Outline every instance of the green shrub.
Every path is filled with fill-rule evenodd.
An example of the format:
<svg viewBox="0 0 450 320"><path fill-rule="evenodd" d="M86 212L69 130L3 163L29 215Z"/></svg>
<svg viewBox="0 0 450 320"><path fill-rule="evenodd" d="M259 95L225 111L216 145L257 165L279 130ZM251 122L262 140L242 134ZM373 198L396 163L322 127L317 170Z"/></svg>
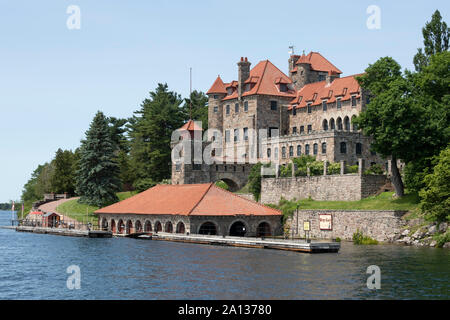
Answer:
<svg viewBox="0 0 450 320"><path fill-rule="evenodd" d="M153 179L147 178L145 179L141 179L136 181L133 185L134 189L139 192L142 192L147 190L155 186L157 183L152 180Z"/></svg>
<svg viewBox="0 0 450 320"><path fill-rule="evenodd" d="M335 241L340 243L341 242L342 242L341 238L337 237L335 240Z"/></svg>
<svg viewBox="0 0 450 320"><path fill-rule="evenodd" d="M345 173L358 173L359 166L357 165L353 165L355 166L346 166L345 171Z"/></svg>
<svg viewBox="0 0 450 320"><path fill-rule="evenodd" d="M217 181L215 184L216 186L221 188L225 190L229 190L229 186L223 181Z"/></svg>
<svg viewBox="0 0 450 320"><path fill-rule="evenodd" d="M341 166L340 168L340 163L329 163L327 169L327 174L330 175L336 175L340 174Z"/></svg>
<svg viewBox="0 0 450 320"><path fill-rule="evenodd" d="M377 245L378 243L378 241L367 236L364 236L363 232L358 229L356 233L353 234L353 240L354 244L359 245Z"/></svg>
<svg viewBox="0 0 450 320"><path fill-rule="evenodd" d="M256 201L259 201L261 193L261 169L262 165L263 164L259 163L253 166L249 175L249 180L248 184L250 193L252 193Z"/></svg>
<svg viewBox="0 0 450 320"><path fill-rule="evenodd" d="M323 170L324 170L323 166L323 162L317 161L313 161L315 162L309 163L310 171L311 176L318 176L323 175Z"/></svg>
<svg viewBox="0 0 450 320"><path fill-rule="evenodd" d="M374 164L376 165L372 165L369 169L364 172L365 175L380 175L384 174L384 170L382 166L378 164Z"/></svg>
<svg viewBox="0 0 450 320"><path fill-rule="evenodd" d="M297 177L306 177L307 175L307 168L305 167L301 167L296 170L295 175Z"/></svg>
<svg viewBox="0 0 450 320"><path fill-rule="evenodd" d="M287 166L281 166L280 169L280 177L291 177L292 175L292 164L288 164Z"/></svg>
<svg viewBox="0 0 450 320"><path fill-rule="evenodd" d="M441 248L445 245L443 244L450 242L450 232L445 232L447 233L437 235L434 239L436 240L437 244L436 246L439 248Z"/></svg>

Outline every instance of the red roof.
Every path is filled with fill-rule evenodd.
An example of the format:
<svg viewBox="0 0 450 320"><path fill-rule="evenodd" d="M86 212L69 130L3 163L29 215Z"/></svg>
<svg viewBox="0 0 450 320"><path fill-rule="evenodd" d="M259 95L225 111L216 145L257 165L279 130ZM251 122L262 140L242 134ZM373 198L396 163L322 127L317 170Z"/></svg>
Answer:
<svg viewBox="0 0 450 320"><path fill-rule="evenodd" d="M325 81L308 84L306 85L297 92L297 96L290 104L289 110L291 110L293 105L297 105L297 108L301 108L306 107L309 102L312 105L320 105L325 98L329 104L336 101L336 97L340 97L342 101L349 100L353 94L359 96L360 87L355 77L360 75L359 74L341 78L336 78L329 84Z"/></svg>
<svg viewBox="0 0 450 320"><path fill-rule="evenodd" d="M202 131L203 129L196 124L193 120L189 120L187 123L177 130L197 131Z"/></svg>
<svg viewBox="0 0 450 320"><path fill-rule="evenodd" d="M268 60L264 60L257 64L250 72L249 79L244 83L248 84L248 83L252 84L252 88L248 91L244 92L242 96L261 95L269 95L295 98L295 91L289 89L285 92L281 92L279 89L279 83L287 84L291 84L292 80ZM238 93L235 89L232 94L225 97L223 100L238 99ZM230 83L225 85L226 88L231 87L237 87L238 83L237 81L233 81Z"/></svg>
<svg viewBox="0 0 450 320"><path fill-rule="evenodd" d="M300 56L296 63L297 65L302 63L306 63L311 65L311 69L317 71L327 72L331 72L339 74L342 74L342 71L341 71L319 53L317 52L310 52L309 54L305 56L304 54ZM297 67L296 67L291 71L293 72L297 72Z"/></svg>
<svg viewBox="0 0 450 320"><path fill-rule="evenodd" d="M37 212L39 211L35 212L31 212L30 214L35 215L43 215L43 212Z"/></svg>
<svg viewBox="0 0 450 320"><path fill-rule="evenodd" d="M219 75L210 89L207 93L208 95L211 94L216 93L221 94L225 94L227 93L225 84L223 82Z"/></svg>
<svg viewBox="0 0 450 320"><path fill-rule="evenodd" d="M94 213L99 214L126 214L149 215L168 215L199 216L228 216L243 215L266 216L280 216L281 212L258 203L238 196L214 185L212 182L208 184L188 185L159 185L137 195L133 197L99 210Z"/></svg>

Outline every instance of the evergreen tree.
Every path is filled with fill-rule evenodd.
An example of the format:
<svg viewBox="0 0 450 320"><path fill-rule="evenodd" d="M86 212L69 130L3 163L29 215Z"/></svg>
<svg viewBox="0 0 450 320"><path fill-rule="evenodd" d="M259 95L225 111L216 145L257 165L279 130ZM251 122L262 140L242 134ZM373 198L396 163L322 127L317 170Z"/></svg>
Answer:
<svg viewBox="0 0 450 320"><path fill-rule="evenodd" d="M185 119L186 121L192 118L192 120L197 121L202 121L202 129L206 131L208 128L208 97L202 92L194 90L191 94L190 97L185 99L185 103L183 107L185 114ZM192 100L192 105L190 104Z"/></svg>
<svg viewBox="0 0 450 320"><path fill-rule="evenodd" d="M150 183L162 181L171 177L171 141L172 133L183 125L185 117L183 110L180 106L182 102L180 95L175 92L169 91L167 84L159 84L155 91L150 92L150 98L144 100L139 111L135 112L135 116L130 120L131 158L131 169L135 175L134 184L141 184L142 179Z"/></svg>
<svg viewBox="0 0 450 320"><path fill-rule="evenodd" d="M58 149L55 156L54 160L52 161L54 165L54 170L52 174L51 180L52 190L55 193L61 194L66 192L71 195L74 194L75 188L75 177L74 164L75 158L72 152L73 151Z"/></svg>
<svg viewBox="0 0 450 320"><path fill-rule="evenodd" d="M111 131L108 120L100 110L94 118L89 129L86 133L86 139L81 141L80 154L80 158L78 163L79 169L77 172L77 186L76 188L77 194L81 196L80 202L100 207L114 203L118 201L116 192L120 191L119 168L115 160L115 154L116 146L111 137Z"/></svg>
<svg viewBox="0 0 450 320"><path fill-rule="evenodd" d="M448 28L446 23L442 19L440 12L436 10L432 17L431 21L426 23L425 27L422 30L424 41L424 48L423 50L420 48L414 58L414 63L416 70L420 72L424 67L428 65L431 56L438 53L447 51L449 48L449 40L450 28Z"/></svg>

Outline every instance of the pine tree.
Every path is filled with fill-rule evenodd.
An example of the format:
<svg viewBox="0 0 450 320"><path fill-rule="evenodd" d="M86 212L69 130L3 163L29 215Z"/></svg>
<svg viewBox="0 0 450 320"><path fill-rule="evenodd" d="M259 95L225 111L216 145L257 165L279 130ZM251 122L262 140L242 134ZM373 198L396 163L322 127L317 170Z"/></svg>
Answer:
<svg viewBox="0 0 450 320"><path fill-rule="evenodd" d="M108 120L100 110L94 118L89 129L86 133L86 139L81 141L80 154L80 158L78 163L77 180L77 194L81 196L80 202L100 207L114 203L118 201L116 192L120 191L119 168L115 160L115 144L111 138L111 130L108 124Z"/></svg>
<svg viewBox="0 0 450 320"><path fill-rule="evenodd" d="M185 114L185 120L189 120L191 118L196 121L201 121L203 130L208 130L208 98L203 92L194 90L191 94L190 97L185 99L185 103L183 107ZM192 105L191 103L192 100Z"/></svg>
<svg viewBox="0 0 450 320"><path fill-rule="evenodd" d="M55 193L61 194L66 192L71 195L75 192L75 179L74 164L75 158L72 152L73 151L58 149L56 153L55 157L53 161L54 167L54 171L52 172L51 181L52 191Z"/></svg>

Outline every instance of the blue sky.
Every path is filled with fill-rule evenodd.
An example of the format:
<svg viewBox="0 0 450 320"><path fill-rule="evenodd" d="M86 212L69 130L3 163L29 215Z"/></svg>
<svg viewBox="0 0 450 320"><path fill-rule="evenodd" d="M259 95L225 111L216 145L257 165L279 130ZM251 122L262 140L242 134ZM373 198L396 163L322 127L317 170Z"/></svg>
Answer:
<svg viewBox="0 0 450 320"><path fill-rule="evenodd" d="M412 58L422 43L421 29L436 9L440 9L445 21L449 23L450 2L434 0L417 2L375 0L323 1L137 1L86 0L56 1L8 1L0 0L0 151L0 202L19 198L24 185L37 165L50 161L58 148L73 149L77 147L97 110L102 110L107 116L130 117L159 82L167 82L171 90L177 91L185 97L189 91L189 67L193 68L194 89L207 91L219 73L226 82L237 78L237 63L241 56L247 56L254 66L260 60L268 59L287 73L288 46L295 45L297 53L319 51L347 75L361 72L381 56L392 56L405 68L413 69ZM78 5L81 11L81 30L69 30L65 24L69 16L66 12L68 5ZM369 16L365 11L372 4L381 8L381 30L369 30L365 24Z"/></svg>

